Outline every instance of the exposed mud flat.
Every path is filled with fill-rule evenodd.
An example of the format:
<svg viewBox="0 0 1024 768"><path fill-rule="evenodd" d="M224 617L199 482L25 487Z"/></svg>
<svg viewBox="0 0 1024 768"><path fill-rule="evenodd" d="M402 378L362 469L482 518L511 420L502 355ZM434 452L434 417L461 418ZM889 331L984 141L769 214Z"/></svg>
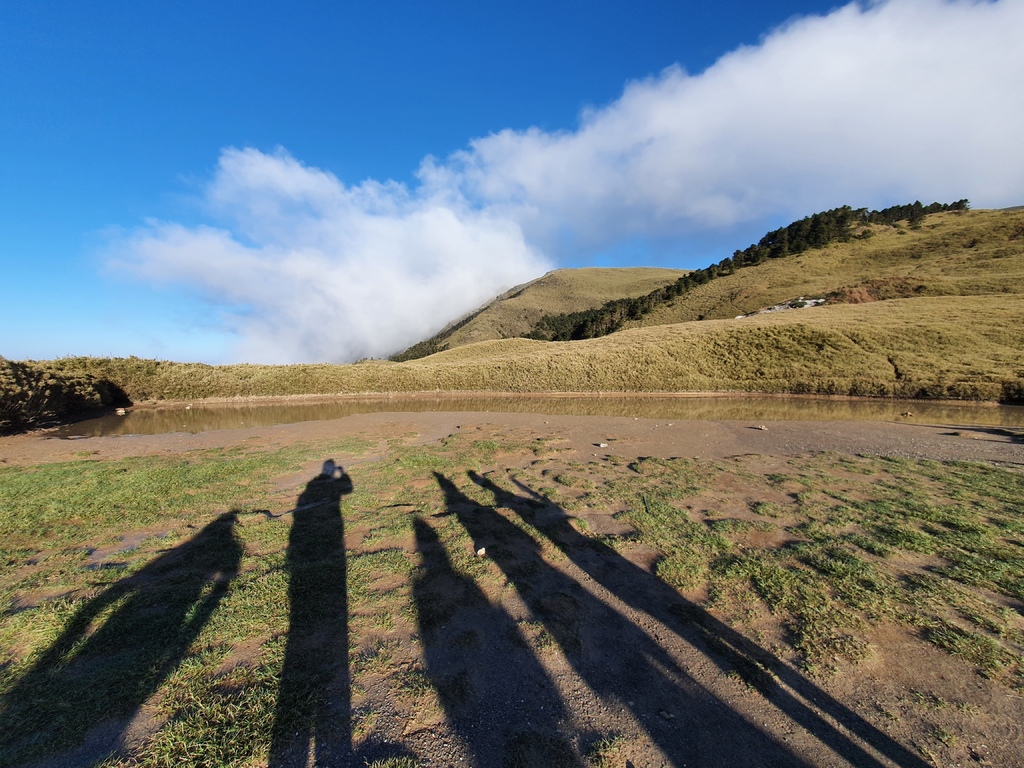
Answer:
<svg viewBox="0 0 1024 768"><path fill-rule="evenodd" d="M246 445L269 447L359 433L377 441L415 431L426 444L464 427L497 424L552 433L583 455L600 454L718 458L745 453L777 455L819 451L831 451L924 458L1024 463L1024 428L971 425L958 426L866 421L676 420L599 416L572 416L518 413L462 412L423 412L415 413L365 413L337 419L200 432L92 437L56 441L49 430L0 438L0 463L15 464L179 453L183 451Z"/></svg>

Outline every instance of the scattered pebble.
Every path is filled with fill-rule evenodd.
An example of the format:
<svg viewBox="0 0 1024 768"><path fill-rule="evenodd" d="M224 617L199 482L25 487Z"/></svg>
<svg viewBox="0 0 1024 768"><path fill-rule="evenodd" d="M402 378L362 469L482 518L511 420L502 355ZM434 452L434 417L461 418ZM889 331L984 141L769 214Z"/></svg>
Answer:
<svg viewBox="0 0 1024 768"><path fill-rule="evenodd" d="M601 442L596 445L601 448L606 448L608 447L608 443Z"/></svg>

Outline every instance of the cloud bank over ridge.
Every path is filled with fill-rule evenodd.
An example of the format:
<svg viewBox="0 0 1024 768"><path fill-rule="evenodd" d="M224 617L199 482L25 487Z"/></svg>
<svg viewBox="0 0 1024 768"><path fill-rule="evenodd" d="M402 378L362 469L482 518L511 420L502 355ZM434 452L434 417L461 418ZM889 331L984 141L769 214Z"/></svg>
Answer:
<svg viewBox="0 0 1024 768"><path fill-rule="evenodd" d="M976 208L1024 204L1024 148L1017 135L1024 122L1024 52L1017 38L1024 25L1024 1L891 0L867 5L852 3L824 16L795 19L752 46L732 51L703 73L690 75L677 66L632 84L611 105L585 110L575 131L506 130L475 140L445 159L425 158L414 186L369 180L350 187L326 171L305 166L285 151L225 148L202 202L214 226L192 227L154 220L115 245L114 258L143 278L189 285L220 303L239 344L230 357L253 362L345 361L389 354L425 337L513 284L535 277L569 254L565 248L598 249L631 238L672 239L731 227L770 217L797 217L840 204L879 206L901 201L970 198Z"/></svg>
<svg viewBox="0 0 1024 768"><path fill-rule="evenodd" d="M113 258L140 276L158 282L189 284L226 307L226 321L241 339L232 357L250 362L348 361L391 353L414 342L508 287L542 273L548 266L525 241L517 224L472 207L453 196L413 194L399 184L370 182L348 188L326 171L306 167L283 151L268 155L254 149L224 149L213 179L206 191L205 206L224 227L189 227L155 220L116 245Z"/></svg>

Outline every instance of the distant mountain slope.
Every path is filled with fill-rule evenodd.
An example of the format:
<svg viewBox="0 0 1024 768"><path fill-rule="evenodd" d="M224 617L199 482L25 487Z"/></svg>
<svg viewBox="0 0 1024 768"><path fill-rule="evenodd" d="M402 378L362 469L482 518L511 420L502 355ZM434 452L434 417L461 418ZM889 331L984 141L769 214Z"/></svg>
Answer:
<svg viewBox="0 0 1024 768"><path fill-rule="evenodd" d="M516 287L499 296L480 310L450 325L436 335L392 357L394 361L411 360L444 350L482 341L519 337L531 331L542 316L555 312L574 312L596 308L613 299L641 296L673 282L687 272L683 270L652 268L582 268L555 270L533 281Z"/></svg>
<svg viewBox="0 0 1024 768"><path fill-rule="evenodd" d="M859 237L721 276L658 308L637 321L627 321L624 327L642 327L708 319L729 319L798 298L824 297L831 303L861 303L886 299L957 295L966 296L1024 294L1024 210L992 211L991 210L931 214L918 227L874 225L865 228Z"/></svg>
<svg viewBox="0 0 1024 768"><path fill-rule="evenodd" d="M1024 401L1024 209L996 211L954 211L930 214L910 222L860 224L851 239L721 274L662 304L619 332L569 343L510 339L463 346L416 362L406 373L426 376L443 388L469 385L527 391L682 391L733 390L886 396L973 398ZM799 298L826 297L827 305L746 316Z"/></svg>

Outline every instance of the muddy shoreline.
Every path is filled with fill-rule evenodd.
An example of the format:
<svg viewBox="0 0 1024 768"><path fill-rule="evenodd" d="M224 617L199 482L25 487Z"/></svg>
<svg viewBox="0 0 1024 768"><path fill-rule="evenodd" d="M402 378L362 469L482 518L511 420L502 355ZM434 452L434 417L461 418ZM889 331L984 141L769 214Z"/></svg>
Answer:
<svg viewBox="0 0 1024 768"><path fill-rule="evenodd" d="M998 407L1004 403L988 400L968 401L948 399L935 399L921 400L894 398L874 398L845 395L825 395L790 393L745 392L728 390L679 392L593 391L514 392L490 390L435 390L414 392L383 392L279 395L259 395L186 399L139 400L130 408L173 408L191 405L270 404L300 402L316 403L339 401L411 401L480 398L509 399L568 399L572 398L651 399L729 398L738 397L753 399L795 399L811 401L906 403L909 407L916 403L957 406L967 403L977 406Z"/></svg>
<svg viewBox="0 0 1024 768"><path fill-rule="evenodd" d="M603 453L631 456L722 458L741 454L790 455L827 451L871 455L886 455L954 461L982 461L1024 465L1024 437L1019 430L988 427L840 421L800 421L756 422L731 420L687 421L596 416L555 416L543 414L432 411L428 412L358 414L332 420L219 430L194 434L181 433L52 439L52 429L0 438L0 463L8 465L167 454L244 445L257 449L282 447L294 443L358 434L375 441L416 431L424 442L431 442L470 426L500 425L557 434L583 456Z"/></svg>

